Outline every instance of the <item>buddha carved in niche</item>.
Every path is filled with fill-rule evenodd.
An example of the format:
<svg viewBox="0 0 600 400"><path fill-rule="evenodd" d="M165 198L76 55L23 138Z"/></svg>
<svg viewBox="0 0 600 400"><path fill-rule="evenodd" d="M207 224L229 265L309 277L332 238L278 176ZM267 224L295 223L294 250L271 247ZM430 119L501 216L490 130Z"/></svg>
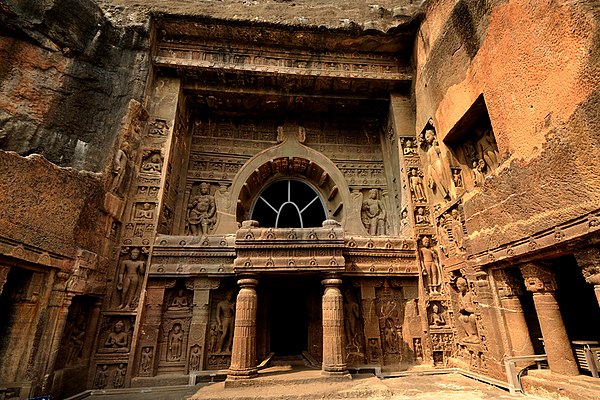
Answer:
<svg viewBox="0 0 600 400"><path fill-rule="evenodd" d="M371 189L368 193L368 197L363 202L361 210L361 217L363 224L371 236L380 235L385 235L385 229L386 213L384 205L380 198L378 189Z"/></svg>
<svg viewBox="0 0 600 400"><path fill-rule="evenodd" d="M125 260L121 262L116 290L120 293L120 300L119 309L131 308L133 303L137 296L141 282L143 279L145 272L145 262L140 259L141 251L138 247L131 250L129 260Z"/></svg>
<svg viewBox="0 0 600 400"><path fill-rule="evenodd" d="M428 128L425 132L425 141L428 145L427 152L427 172L426 176L427 180L427 184L431 190L440 194L444 198L449 198L449 191L448 189L450 182L449 172L444 163L442 156L441 150L436 140L434 131Z"/></svg>
<svg viewBox="0 0 600 400"><path fill-rule="evenodd" d="M212 228L216 221L216 207L215 198L210 193L210 186L207 182L200 183L200 194L195 197L188 206L187 219L189 226L189 230L192 235L207 235Z"/></svg>
<svg viewBox="0 0 600 400"><path fill-rule="evenodd" d="M476 146L479 159L484 161L489 171L490 170L494 170L498 165L498 161L497 146L494 140L492 130L486 130L478 129L476 132L477 139Z"/></svg>
<svg viewBox="0 0 600 400"><path fill-rule="evenodd" d="M183 332L181 324L177 323L173 325L173 326L168 336L168 347L167 356L168 360L173 361L180 361L182 354Z"/></svg>
<svg viewBox="0 0 600 400"><path fill-rule="evenodd" d="M422 237L422 246L420 250L422 266L422 273L424 277L426 277L428 289L430 294L440 294L442 285L442 272L437 253L435 249L431 249L431 239L427 236Z"/></svg>
<svg viewBox="0 0 600 400"><path fill-rule="evenodd" d="M105 348L113 349L117 351L127 348L128 344L128 335L125 331L125 325L122 320L117 320L113 326L112 331L110 332L104 345Z"/></svg>
<svg viewBox="0 0 600 400"><path fill-rule="evenodd" d="M218 352L223 353L230 353L233 340L234 323L236 302L233 300L234 296L233 290L226 293L226 298L218 303L216 312L217 324L220 334L218 338L217 345Z"/></svg>
<svg viewBox="0 0 600 400"><path fill-rule="evenodd" d="M468 287L467 279L460 277L456 281L456 286L459 293L458 302L458 311L459 313L458 320L467 335L462 341L464 343L468 343L475 344L480 342L476 321L475 306L473 302L472 295Z"/></svg>

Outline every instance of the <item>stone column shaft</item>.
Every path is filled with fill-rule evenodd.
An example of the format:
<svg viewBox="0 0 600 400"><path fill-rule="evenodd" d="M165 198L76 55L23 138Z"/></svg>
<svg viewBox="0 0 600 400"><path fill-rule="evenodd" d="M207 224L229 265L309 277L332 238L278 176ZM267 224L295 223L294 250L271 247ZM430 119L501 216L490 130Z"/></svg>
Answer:
<svg viewBox="0 0 600 400"><path fill-rule="evenodd" d="M517 356L534 355L534 350L521 301L519 296L525 295L521 277L517 269L509 268L510 269L497 270L493 273L498 290L500 303L506 324L510 343L510 348L512 356Z"/></svg>
<svg viewBox="0 0 600 400"><path fill-rule="evenodd" d="M256 288L258 281L252 278L244 278L237 281L241 288L236 299L236 312L232 350L231 363L227 379L245 379L253 377L257 374L256 335L257 299Z"/></svg>
<svg viewBox="0 0 600 400"><path fill-rule="evenodd" d="M321 282L325 287L325 291L322 299L323 315L323 360L322 369L324 373L331 374L347 374L347 366L345 362L345 354L343 342L344 338L344 321L343 298L340 289L341 279L325 279Z"/></svg>
<svg viewBox="0 0 600 400"><path fill-rule="evenodd" d="M564 324L555 295L556 283L553 272L547 267L532 263L521 266L521 270L525 281L525 288L533 293L533 297L534 303L538 317L550 369L554 372L565 375L580 375L568 336Z"/></svg>

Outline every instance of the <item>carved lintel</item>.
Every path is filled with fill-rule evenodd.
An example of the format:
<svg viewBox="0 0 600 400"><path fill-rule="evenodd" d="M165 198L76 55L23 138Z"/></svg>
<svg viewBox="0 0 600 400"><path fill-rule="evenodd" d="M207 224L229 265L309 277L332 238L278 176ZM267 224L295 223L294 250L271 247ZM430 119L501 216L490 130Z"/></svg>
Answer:
<svg viewBox="0 0 600 400"><path fill-rule="evenodd" d="M498 290L499 294L501 298L507 298L516 296L520 296L524 294L523 287L521 280L516 270L511 268L506 269L495 270L493 274Z"/></svg>
<svg viewBox="0 0 600 400"><path fill-rule="evenodd" d="M207 278L201 277L203 278L191 278L186 280L185 284L187 289L192 290L204 290L217 289L220 283L220 279L216 278Z"/></svg>
<svg viewBox="0 0 600 400"><path fill-rule="evenodd" d="M553 292L557 289L556 279L554 274L549 267L532 262L521 265L520 267L525 283L525 289L534 293L542 293Z"/></svg>

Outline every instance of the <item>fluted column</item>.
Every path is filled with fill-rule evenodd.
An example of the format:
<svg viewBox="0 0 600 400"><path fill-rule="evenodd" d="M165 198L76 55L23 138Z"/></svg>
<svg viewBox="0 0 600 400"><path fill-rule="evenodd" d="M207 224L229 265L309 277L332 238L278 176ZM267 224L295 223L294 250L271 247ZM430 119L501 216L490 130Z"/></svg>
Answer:
<svg viewBox="0 0 600 400"><path fill-rule="evenodd" d="M517 270L511 268L494 271L494 277L498 290L501 305L508 329L508 333L510 340L510 345L512 352L512 356L518 356L533 355L534 351L525 316L520 298L524 293L520 278Z"/></svg>
<svg viewBox="0 0 600 400"><path fill-rule="evenodd" d="M341 279L335 278L328 278L321 281L325 288L324 294L322 300L323 324L323 360L322 369L324 373L331 374L343 374L347 373L347 366L345 362L345 353L343 344L344 324L343 297L340 290Z"/></svg>
<svg viewBox="0 0 600 400"><path fill-rule="evenodd" d="M252 278L243 278L237 281L241 288L237 296L236 305L236 312L232 350L231 363L227 380L244 379L251 378L257 374L256 337L257 300L256 287L259 280Z"/></svg>
<svg viewBox="0 0 600 400"><path fill-rule="evenodd" d="M548 267L534 263L527 263L520 267L525 282L525 286L527 290L532 292L534 303L538 317L550 369L554 372L565 375L579 375L578 369L555 295L556 287L556 282L554 274Z"/></svg>

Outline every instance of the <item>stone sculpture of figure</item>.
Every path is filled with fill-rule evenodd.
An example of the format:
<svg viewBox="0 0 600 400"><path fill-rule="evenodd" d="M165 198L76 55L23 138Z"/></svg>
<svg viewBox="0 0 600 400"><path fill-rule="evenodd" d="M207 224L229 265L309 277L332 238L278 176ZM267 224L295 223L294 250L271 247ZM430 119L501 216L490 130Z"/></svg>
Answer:
<svg viewBox="0 0 600 400"><path fill-rule="evenodd" d="M454 186L457 188L462 188L463 186L463 182L461 173L459 169L454 169L453 172L452 179L453 177Z"/></svg>
<svg viewBox="0 0 600 400"><path fill-rule="evenodd" d="M219 332L217 324L213 322L210 327L210 335L209 339L208 352L210 353L214 353L218 351L217 346L219 336Z"/></svg>
<svg viewBox="0 0 600 400"><path fill-rule="evenodd" d="M163 136L165 135L168 128L166 121L157 119L153 125L154 125L150 130L150 135Z"/></svg>
<svg viewBox="0 0 600 400"><path fill-rule="evenodd" d="M124 383L126 371L125 365L121 363L117 368L114 375L113 384L114 388L120 388L124 386Z"/></svg>
<svg viewBox="0 0 600 400"><path fill-rule="evenodd" d="M415 149L413 145L413 141L411 139L407 139L404 144L403 149L403 154L406 155L412 155L416 153Z"/></svg>
<svg viewBox="0 0 600 400"><path fill-rule="evenodd" d="M224 211L228 209L230 205L230 196L229 187L225 184L220 184L219 189L215 193L215 202L217 210Z"/></svg>
<svg viewBox="0 0 600 400"><path fill-rule="evenodd" d="M121 148L117 151L113 160L111 174L112 177L109 189L110 192L116 193L119 189L121 185L126 171L128 160L128 154L130 151L130 147L128 142L123 142Z"/></svg>
<svg viewBox="0 0 600 400"><path fill-rule="evenodd" d="M438 238L440 246L440 249L447 258L449 255L450 240L447 229L446 224L446 215L442 214L438 220L437 230Z"/></svg>
<svg viewBox="0 0 600 400"><path fill-rule="evenodd" d="M360 308L354 299L349 290L345 295L344 314L345 330L347 345L353 347L360 348L359 330Z"/></svg>
<svg viewBox="0 0 600 400"><path fill-rule="evenodd" d="M109 373L108 369L108 365L104 364L98 372L95 379L95 387L100 389L104 389L108 385Z"/></svg>
<svg viewBox="0 0 600 400"><path fill-rule="evenodd" d="M153 356L151 347L145 347L142 352L141 359L141 363L140 367L142 372L146 373L150 372L150 371L152 367L152 362Z"/></svg>
<svg viewBox="0 0 600 400"><path fill-rule="evenodd" d="M453 240L458 252L465 253L466 249L464 245L464 235L463 226L461 221L460 212L456 208L451 211L452 220L451 221L451 226L452 236Z"/></svg>
<svg viewBox="0 0 600 400"><path fill-rule="evenodd" d="M408 220L408 212L407 210L403 210L401 214L401 224L402 226L407 225L409 221Z"/></svg>
<svg viewBox="0 0 600 400"><path fill-rule="evenodd" d="M498 165L498 161L497 146L493 139L493 134L491 130L485 130L477 129L477 135L478 139L476 145L477 149L478 157L484 161L487 167L491 170L495 169Z"/></svg>
<svg viewBox="0 0 600 400"><path fill-rule="evenodd" d="M431 310L430 321L430 325L436 327L443 326L446 324L441 312L439 311L439 307L437 304L433 304Z"/></svg>
<svg viewBox="0 0 600 400"><path fill-rule="evenodd" d="M121 295L119 309L131 308L133 302L136 298L138 290L145 273L145 262L140 259L141 252L139 248L133 248L131 251L129 260L124 260L121 262L120 271L118 276L117 289Z"/></svg>
<svg viewBox="0 0 600 400"><path fill-rule="evenodd" d="M177 292L177 293L173 298L169 307L171 309L184 309L189 307L189 303L187 294L183 288L180 288Z"/></svg>
<svg viewBox="0 0 600 400"><path fill-rule="evenodd" d="M459 294L458 303L458 312L459 314L458 319L467 335L461 342L475 344L480 342L477 329L475 310L475 306L472 299L472 295L469 290L466 278L460 277L456 280L456 284Z"/></svg>
<svg viewBox="0 0 600 400"><path fill-rule="evenodd" d="M413 342L414 346L415 355L415 359L423 359L423 352L422 343L420 338L415 338Z"/></svg>
<svg viewBox="0 0 600 400"><path fill-rule="evenodd" d="M144 158L141 169L145 172L156 172L160 173L162 169L163 162L162 157L159 152L151 151L153 152L148 152Z"/></svg>
<svg viewBox="0 0 600 400"><path fill-rule="evenodd" d="M168 335L168 347L167 358L172 361L180 361L182 353L183 331L180 323L175 323Z"/></svg>
<svg viewBox="0 0 600 400"><path fill-rule="evenodd" d="M117 349L126 349L128 345L128 335L125 331L125 325L122 320L117 320L113 326L112 330L109 334L105 343L104 347L108 348Z"/></svg>
<svg viewBox="0 0 600 400"><path fill-rule="evenodd" d="M384 347L387 353L388 354L397 353L397 345L396 330L394 326L391 318L387 318L385 323L384 330Z"/></svg>
<svg viewBox="0 0 600 400"><path fill-rule="evenodd" d="M371 189L369 192L368 198L363 201L361 212L362 221L369 234L373 236L378 235L385 235L385 224L386 214L384 204L379 198L379 189Z"/></svg>
<svg viewBox="0 0 600 400"><path fill-rule="evenodd" d="M485 163L484 161L480 159L479 162L475 161L473 163L473 168L472 172L473 178L473 182L475 187L479 187L483 186L483 184L485 177Z"/></svg>
<svg viewBox="0 0 600 400"><path fill-rule="evenodd" d="M416 201L427 201L422 178L420 177L417 169L412 169L410 173L409 181L411 190L413 193Z"/></svg>
<svg viewBox="0 0 600 400"><path fill-rule="evenodd" d="M138 210L136 214L136 218L139 219L152 219L154 214L152 208L152 204L150 203L144 203L141 209Z"/></svg>
<svg viewBox="0 0 600 400"><path fill-rule="evenodd" d="M442 271L436 251L430 248L431 242L429 237L426 236L422 238L422 246L420 250L423 273L423 275L427 277L428 286L430 294L440 294L442 283Z"/></svg>
<svg viewBox="0 0 600 400"><path fill-rule="evenodd" d="M190 355L189 366L190 371L196 371L200 370L200 351L199 346L194 346L191 351Z"/></svg>
<svg viewBox="0 0 600 400"><path fill-rule="evenodd" d="M70 364L81 356L81 352L83 348L85 334L86 332L85 319L84 315L80 314L76 318L68 334L66 346L67 346L65 354L65 366Z"/></svg>
<svg viewBox="0 0 600 400"><path fill-rule="evenodd" d="M445 165L444 164L439 146L436 141L434 131L430 129L425 131L425 141L429 146L427 150L427 179L428 185L433 191L437 191L443 198L449 198L449 193L448 188L450 181L449 174Z"/></svg>
<svg viewBox="0 0 600 400"><path fill-rule="evenodd" d="M230 353L233 339L234 321L236 304L233 300L233 291L227 291L226 298L217 304L217 310L216 314L218 329L221 333L218 339L217 348L220 353Z"/></svg>
<svg viewBox="0 0 600 400"><path fill-rule="evenodd" d="M207 182L200 183L200 194L194 198L192 202L188 206L187 220L189 225L190 233L193 235L207 235L216 221L215 215L216 213L216 205L214 196L210 195L210 186Z"/></svg>
<svg viewBox="0 0 600 400"><path fill-rule="evenodd" d="M428 216L425 212L425 208L423 207L419 207L416 209L416 213L415 220L416 224L430 224L430 222Z"/></svg>

